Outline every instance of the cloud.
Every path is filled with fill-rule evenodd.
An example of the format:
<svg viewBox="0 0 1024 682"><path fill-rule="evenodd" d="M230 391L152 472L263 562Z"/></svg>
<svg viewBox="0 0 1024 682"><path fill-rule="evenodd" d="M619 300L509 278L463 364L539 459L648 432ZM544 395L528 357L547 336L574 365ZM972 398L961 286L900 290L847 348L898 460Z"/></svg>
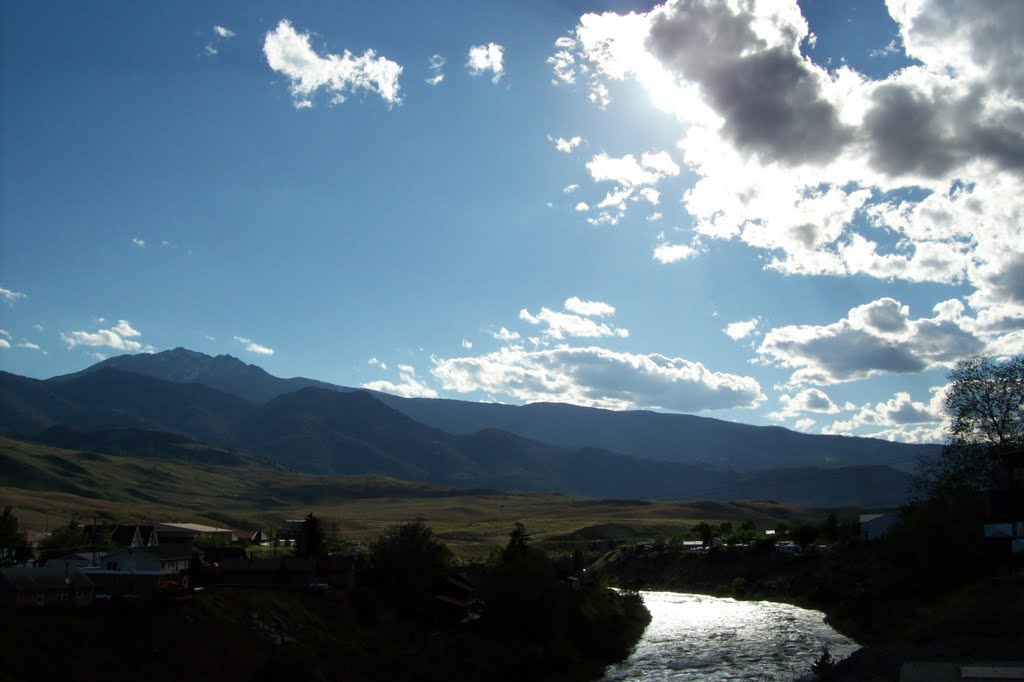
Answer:
<svg viewBox="0 0 1024 682"><path fill-rule="evenodd" d="M439 54L435 54L430 57L428 69L432 75L425 79L425 82L430 85L435 86L441 83L444 79L443 67L447 61Z"/></svg>
<svg viewBox="0 0 1024 682"><path fill-rule="evenodd" d="M1015 36L1024 28L1024 3L956 3L940 0L887 3L908 56L917 63L876 79L844 66L819 65L801 49L814 41L796 0L760 3L723 3L716 0L674 0L645 12L584 14L571 34L559 39L552 62L558 83L586 82L590 100L607 107L617 83L631 80L647 91L654 105L679 119L679 152L697 181L681 198L699 237L740 241L765 252L764 267L788 274L868 277L968 285L974 290L966 299L978 314L995 324L1024 317L1024 95L1023 48Z"/></svg>
<svg viewBox="0 0 1024 682"><path fill-rule="evenodd" d="M27 298L26 294L18 292L2 287L0 287L0 299L13 306L16 301Z"/></svg>
<svg viewBox="0 0 1024 682"><path fill-rule="evenodd" d="M936 367L949 367L958 359L984 350L985 342L981 337L966 329L958 319L950 319L939 313L933 318L911 319L908 307L891 298L883 298L850 310L846 317L830 325L794 325L775 328L766 333L756 352L765 360L780 367L795 369L790 379L790 385L811 384L825 385L883 374L917 373Z"/></svg>
<svg viewBox="0 0 1024 682"><path fill-rule="evenodd" d="M134 236L131 240L132 244L140 248L145 248L146 244L145 240Z"/></svg>
<svg viewBox="0 0 1024 682"><path fill-rule="evenodd" d="M5 339L0 338L0 348L6 349L10 349L11 348L11 344Z"/></svg>
<svg viewBox="0 0 1024 682"><path fill-rule="evenodd" d="M815 424L815 420L810 418L804 418L795 422L795 427L797 430L806 432Z"/></svg>
<svg viewBox="0 0 1024 682"><path fill-rule="evenodd" d="M473 344L470 340L464 339L461 342L461 347L465 349L472 349L473 345Z"/></svg>
<svg viewBox="0 0 1024 682"><path fill-rule="evenodd" d="M834 414L840 411L839 407L833 402L829 396L819 389L815 388L810 388L801 391L792 396L785 394L780 396L780 409L767 415L771 419L779 421L798 416L807 412L825 414Z"/></svg>
<svg viewBox="0 0 1024 682"><path fill-rule="evenodd" d="M590 206L585 202L580 201L574 206L574 210L578 212L585 212L590 210Z"/></svg>
<svg viewBox="0 0 1024 682"><path fill-rule="evenodd" d="M678 244L662 243L655 248L653 254L653 260L665 264L681 261L696 256L698 252L690 246L683 244Z"/></svg>
<svg viewBox="0 0 1024 682"><path fill-rule="evenodd" d="M321 58L310 45L310 33L297 33L288 20L281 20L275 29L266 34L263 51L270 68L288 78L291 84L290 90L298 109L312 106L312 96L321 89L330 94L332 104L343 102L347 93L374 92L390 105L401 103L399 79L404 67L384 57L378 57L374 50L369 49L356 58L347 49L342 55L328 54Z"/></svg>
<svg viewBox="0 0 1024 682"><path fill-rule="evenodd" d="M374 356L369 359L367 364L373 366L377 366L385 370L387 369L387 365Z"/></svg>
<svg viewBox="0 0 1024 682"><path fill-rule="evenodd" d="M21 343L17 344L17 347L26 349L31 350L41 350L40 346L34 343L33 343L26 340Z"/></svg>
<svg viewBox="0 0 1024 682"><path fill-rule="evenodd" d="M417 379L414 367L407 365L398 365L400 382L396 383L380 380L361 384L364 388L409 398L421 397L426 398L438 398L438 392Z"/></svg>
<svg viewBox="0 0 1024 682"><path fill-rule="evenodd" d="M518 332L508 330L507 328L503 326L496 332L491 332L492 337L500 341L509 342L517 340L521 338Z"/></svg>
<svg viewBox="0 0 1024 682"><path fill-rule="evenodd" d="M534 325L542 325L546 327L542 333L547 338L559 340L569 337L587 338L610 337L629 337L628 329L617 328L610 324L596 322L583 315L553 311L543 306L536 316L532 314L526 309L522 309L519 314L520 319ZM591 305L607 305L603 304L578 301L584 307ZM575 304L572 298L566 301L567 308L570 303Z"/></svg>
<svg viewBox="0 0 1024 682"><path fill-rule="evenodd" d="M5 338L10 339L12 338L11 334L4 329L0 329L0 337L4 337Z"/></svg>
<svg viewBox="0 0 1024 682"><path fill-rule="evenodd" d="M914 401L908 392L898 392L887 400L854 408L854 414L847 418L822 427L821 433L843 435L856 434L903 442L932 443L943 441L947 422L943 406L947 385L930 388L931 396L928 402Z"/></svg>
<svg viewBox="0 0 1024 682"><path fill-rule="evenodd" d="M216 34L221 38L228 39L235 37L236 33L227 28L219 25L215 25L213 29Z"/></svg>
<svg viewBox="0 0 1024 682"><path fill-rule="evenodd" d="M723 330L724 333L734 340L739 340L745 338L754 332L760 321L758 317L745 321L739 321L728 324Z"/></svg>
<svg viewBox="0 0 1024 682"><path fill-rule="evenodd" d="M151 352L155 350L152 346L144 345L136 339L141 338L141 332L132 327L128 321L120 320L111 329L100 329L94 332L78 331L73 331L61 334L62 340L67 344L69 349L77 346L98 347L107 347L117 350L128 352Z"/></svg>
<svg viewBox="0 0 1024 682"><path fill-rule="evenodd" d="M491 395L507 396L525 402L550 401L613 409L651 408L686 412L755 406L765 399L759 384L754 378L710 371L700 363L655 354L645 355L618 352L598 347L559 347L552 349L529 351L518 348L505 348L487 355L436 360L432 373L445 389L462 393L478 391Z"/></svg>
<svg viewBox="0 0 1024 682"><path fill-rule="evenodd" d="M579 188L579 184L568 184L563 189L563 193L568 194L575 192Z"/></svg>
<svg viewBox="0 0 1024 682"><path fill-rule="evenodd" d="M256 354L269 356L274 355L274 349L255 342L245 337L235 336L234 339L245 346L245 351Z"/></svg>
<svg viewBox="0 0 1024 682"><path fill-rule="evenodd" d="M614 182L625 189L645 185L653 185L664 177L679 174L680 168L671 158L666 151L644 153L638 161L631 153L619 158L614 158L602 153L595 156L585 166L594 182Z"/></svg>
<svg viewBox="0 0 1024 682"><path fill-rule="evenodd" d="M579 136L575 136L569 139L567 139L560 137L556 139L549 134L546 138L554 144L557 151L564 153L570 153L582 144L583 138Z"/></svg>
<svg viewBox="0 0 1024 682"><path fill-rule="evenodd" d="M492 42L485 45L472 46L468 52L466 65L471 75L478 76L489 72L493 73L492 82L497 84L504 73L503 58L505 49L500 45Z"/></svg>
<svg viewBox="0 0 1024 682"><path fill-rule="evenodd" d="M570 312L589 317L602 317L614 315L616 311L614 307L604 302L598 301L585 301L575 296L566 299L564 305L564 309Z"/></svg>

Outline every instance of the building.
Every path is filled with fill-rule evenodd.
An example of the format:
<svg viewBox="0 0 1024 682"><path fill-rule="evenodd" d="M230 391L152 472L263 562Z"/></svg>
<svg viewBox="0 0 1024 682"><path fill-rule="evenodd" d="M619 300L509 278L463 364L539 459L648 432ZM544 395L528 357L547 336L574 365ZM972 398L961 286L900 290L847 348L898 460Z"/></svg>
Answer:
<svg viewBox="0 0 1024 682"><path fill-rule="evenodd" d="M57 604L67 604L78 607L84 607L92 604L94 597L94 583L77 568L61 561L52 561L42 567L13 567L0 570L0 610L8 610L20 608L45 607Z"/></svg>
<svg viewBox="0 0 1024 682"><path fill-rule="evenodd" d="M125 547L105 555L98 566L80 569L95 583L97 593L115 597L153 598L172 579L188 587L189 571L193 558L200 558L200 552L190 545L178 543L147 547Z"/></svg>

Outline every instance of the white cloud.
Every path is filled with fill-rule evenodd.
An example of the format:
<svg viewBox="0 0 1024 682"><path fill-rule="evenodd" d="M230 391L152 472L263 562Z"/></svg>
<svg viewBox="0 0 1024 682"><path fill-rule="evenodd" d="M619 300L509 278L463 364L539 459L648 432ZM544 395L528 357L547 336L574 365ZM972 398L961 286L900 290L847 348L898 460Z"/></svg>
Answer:
<svg viewBox="0 0 1024 682"><path fill-rule="evenodd" d="M850 310L847 317L829 325L794 325L775 328L766 333L757 351L766 360L778 366L794 369L789 384L829 384L891 373L916 373L935 367L949 367L958 359L984 350L984 339L971 332L958 320L947 319L941 312L933 318L911 319L908 307L891 298L883 298Z"/></svg>
<svg viewBox="0 0 1024 682"><path fill-rule="evenodd" d="M367 364L380 367L382 369L386 370L387 366L384 362L380 361L377 357L374 356L369 359Z"/></svg>
<svg viewBox="0 0 1024 682"><path fill-rule="evenodd" d="M579 188L579 184L569 184L564 187L562 191L566 194L570 194L574 192Z"/></svg>
<svg viewBox="0 0 1024 682"><path fill-rule="evenodd" d="M17 347L32 350L41 350L40 346L34 343L30 342L26 340L21 343L17 344Z"/></svg>
<svg viewBox="0 0 1024 682"><path fill-rule="evenodd" d="M470 340L464 339L463 339L461 343L461 347L465 349L472 349L473 345L473 344Z"/></svg>
<svg viewBox="0 0 1024 682"><path fill-rule="evenodd" d="M5 339L0 339L0 348L6 349L10 349L11 348L11 344Z"/></svg>
<svg viewBox="0 0 1024 682"><path fill-rule="evenodd" d="M245 346L246 351L254 354L270 356L274 354L275 351L269 347L255 342L245 337L235 336L234 339Z"/></svg>
<svg viewBox="0 0 1024 682"><path fill-rule="evenodd" d="M447 61L439 54L433 54L429 61L428 69L432 75L425 79L426 83L433 86L440 84L444 79L443 67Z"/></svg>
<svg viewBox="0 0 1024 682"><path fill-rule="evenodd" d="M654 222L659 221L663 219L663 214L660 212L654 212L645 219L650 222Z"/></svg>
<svg viewBox="0 0 1024 682"><path fill-rule="evenodd" d="M547 59L547 63L552 65L554 76L551 82L554 85L570 85L576 83L575 65L576 61L571 51L576 47L576 41L567 37L562 37L555 42L556 52Z"/></svg>
<svg viewBox="0 0 1024 682"><path fill-rule="evenodd" d="M18 292L2 287L0 287L0 298L10 305L13 305L16 301L27 298L26 294Z"/></svg>
<svg viewBox="0 0 1024 682"><path fill-rule="evenodd" d="M109 329L100 329L95 332L73 331L61 334L62 340L67 344L69 349L77 346L100 347L107 347L117 350L128 352L151 352L155 350L152 346L144 345L135 339L141 337L141 332L133 328L127 320L119 320L115 326Z"/></svg>
<svg viewBox="0 0 1024 682"><path fill-rule="evenodd" d="M567 299L564 304L564 309L570 312L589 317L603 317L613 315L617 311L614 307L604 302L598 301L585 301L574 296Z"/></svg>
<svg viewBox="0 0 1024 682"><path fill-rule="evenodd" d="M616 182L620 187L627 188L655 184L666 176L679 175L680 169L665 151L653 153L643 153L639 162L631 153L619 158L610 157L603 153L596 155L586 165L587 170L594 182Z"/></svg>
<svg viewBox="0 0 1024 682"><path fill-rule="evenodd" d="M414 367L407 365L398 365L400 379L399 383L382 380L375 381L362 384L362 387L368 389L408 398L420 397L429 398L438 398L438 392L417 379Z"/></svg>
<svg viewBox="0 0 1024 682"><path fill-rule="evenodd" d="M655 106L676 116L680 124L679 151L698 181L683 195L683 206L693 219L698 236L739 240L766 253L765 266L787 274L851 276L970 285L974 291L966 299L978 316L998 325L1024 318L1024 74L1020 68L1024 51L1016 37L1024 23L1024 3L954 3L942 0L888 2L908 55L920 62L876 80L845 66L820 66L800 50L815 41L796 1L725 3L714 0L690 0L659 5L647 12L584 14L573 32L556 44L556 81L568 83L586 78L591 100L605 107L617 82L632 80L646 90ZM1017 342L1001 336L990 341L1003 346Z"/></svg>
<svg viewBox="0 0 1024 682"><path fill-rule="evenodd" d="M33 327L37 332L41 333L44 331L44 327L42 325L38 324L34 324Z"/></svg>
<svg viewBox="0 0 1024 682"><path fill-rule="evenodd" d="M373 49L366 50L360 57L355 57L347 50L340 56L332 53L322 57L310 46L310 33L297 33L288 20L281 20L275 29L266 34L263 51L270 68L288 78L291 85L290 89L298 108L313 106L311 96L321 89L332 95L332 103L344 101L345 93L374 92L391 105L400 103L399 78L403 69L399 64L384 57L378 57Z"/></svg>
<svg viewBox="0 0 1024 682"><path fill-rule="evenodd" d="M583 140L581 136L575 136L569 139L561 138L563 137L554 138L549 134L546 138L554 144L557 151L564 153L570 153L582 144Z"/></svg>
<svg viewBox="0 0 1024 682"><path fill-rule="evenodd" d="M10 339L12 338L11 334L4 329L0 329L0 337L4 337L5 338Z"/></svg>
<svg viewBox="0 0 1024 682"><path fill-rule="evenodd" d="M498 84L504 72L503 60L504 49L501 45L494 43L490 43L471 47L468 52L466 65L471 75L478 76L489 72L493 73L492 82Z"/></svg>
<svg viewBox="0 0 1024 682"><path fill-rule="evenodd" d="M754 407L764 400L760 386L754 378L710 371L700 363L655 354L643 355L618 352L598 347L560 347L529 352L520 348L505 348L487 355L436 360L432 373L445 389L462 393L478 391L491 395L507 396L525 402L550 401L614 409L650 408L689 412L740 407Z"/></svg>
<svg viewBox="0 0 1024 682"><path fill-rule="evenodd" d="M825 414L834 414L840 411L839 407L833 402L829 396L819 389L815 388L810 388L801 391L794 395L784 394L780 396L780 409L767 415L771 419L779 421L798 416L807 412Z"/></svg>
<svg viewBox="0 0 1024 682"><path fill-rule="evenodd" d="M520 339L520 334L517 332L508 330L507 328L503 326L496 332L491 332L491 334L495 339L506 342L514 341Z"/></svg>
<svg viewBox="0 0 1024 682"><path fill-rule="evenodd" d="M543 306L536 316L532 314L526 309L522 309L519 314L520 319L534 325L542 325L546 327L542 332L544 336L553 339L559 340L569 337L587 338L610 337L619 337L624 338L629 336L628 330L623 328L617 328L610 324L597 322L582 315L553 311Z"/></svg>
<svg viewBox="0 0 1024 682"><path fill-rule="evenodd" d="M797 430L806 432L815 424L815 420L810 418L803 418L795 422L795 427Z"/></svg>
<svg viewBox="0 0 1024 682"><path fill-rule="evenodd" d="M227 39L233 38L236 34L234 32L227 28L219 25L215 25L213 30L218 36L222 38Z"/></svg>
<svg viewBox="0 0 1024 682"><path fill-rule="evenodd" d="M908 392L898 392L890 399L872 404L866 404L858 408L849 404L846 409L856 412L846 419L838 420L821 428L822 433L849 435L855 434L894 441L924 443L935 443L943 440L947 423L944 407L944 401L947 385L930 388L931 396L928 402L914 401Z"/></svg>
<svg viewBox="0 0 1024 682"><path fill-rule="evenodd" d="M580 201L575 205L574 210L578 212L585 212L590 210L590 206L585 202Z"/></svg>
<svg viewBox="0 0 1024 682"><path fill-rule="evenodd" d="M146 244L145 240L137 237L133 237L131 241L133 245L134 245L140 248L145 248Z"/></svg>
<svg viewBox="0 0 1024 682"><path fill-rule="evenodd" d="M759 318L756 317L746 321L739 321L728 324L723 330L724 333L734 340L739 340L745 338L754 332L759 323Z"/></svg>
<svg viewBox="0 0 1024 682"><path fill-rule="evenodd" d="M654 250L653 255L653 260L665 264L681 261L696 256L698 252L690 246L683 244L660 243Z"/></svg>

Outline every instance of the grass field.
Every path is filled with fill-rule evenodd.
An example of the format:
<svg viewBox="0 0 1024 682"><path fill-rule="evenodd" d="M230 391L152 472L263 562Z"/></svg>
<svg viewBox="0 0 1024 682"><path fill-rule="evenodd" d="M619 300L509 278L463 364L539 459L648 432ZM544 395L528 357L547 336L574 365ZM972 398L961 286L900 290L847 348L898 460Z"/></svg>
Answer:
<svg viewBox="0 0 1024 682"><path fill-rule="evenodd" d="M570 548L598 540L648 540L659 534L668 537L682 535L696 523L754 520L762 529L783 521L790 525L822 519L819 510L764 501L723 503L691 501L592 500L549 494L453 489L372 476L318 476L290 471L258 459L237 455L218 457L180 455L175 459L78 452L0 437L0 505L11 505L24 528L39 531L65 524L72 517L118 523L178 521L227 526L246 533L278 527L284 519L302 517L311 512L323 520L337 522L343 538L366 541L378 536L389 524L421 518L461 557L479 557L503 543L514 522L523 522L536 541L552 548Z"/></svg>

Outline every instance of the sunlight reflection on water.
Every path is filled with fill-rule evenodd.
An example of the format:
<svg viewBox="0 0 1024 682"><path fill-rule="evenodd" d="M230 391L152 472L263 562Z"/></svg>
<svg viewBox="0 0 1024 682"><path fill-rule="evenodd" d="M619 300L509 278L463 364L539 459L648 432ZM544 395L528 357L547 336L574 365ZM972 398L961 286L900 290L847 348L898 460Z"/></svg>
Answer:
<svg viewBox="0 0 1024 682"><path fill-rule="evenodd" d="M652 615L651 622L630 658L608 669L605 680L682 681L739 680L792 680L809 673L811 664L820 656L822 646L827 646L836 661L858 648L856 643L838 633L825 623L821 613L775 602L749 602L698 595L663 592L642 592L645 602Z"/></svg>

